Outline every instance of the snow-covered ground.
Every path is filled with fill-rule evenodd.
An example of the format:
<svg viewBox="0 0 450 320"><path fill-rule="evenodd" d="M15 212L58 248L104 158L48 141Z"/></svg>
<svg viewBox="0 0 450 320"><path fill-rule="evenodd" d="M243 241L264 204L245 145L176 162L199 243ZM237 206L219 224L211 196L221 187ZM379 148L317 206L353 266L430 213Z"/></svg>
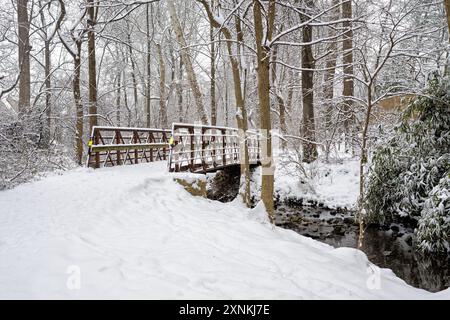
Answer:
<svg viewBox="0 0 450 320"><path fill-rule="evenodd" d="M275 159L278 163L275 172L275 179L274 190L281 200L292 199L302 199L304 205L320 203L329 208L338 208L355 209L359 193L359 159L355 158L351 158L341 153L339 160L335 159L331 159L328 163L320 159L310 164L302 164L304 172L303 174L293 162L280 166L280 158ZM252 178L252 191L254 198L259 198L261 167L255 169Z"/></svg>
<svg viewBox="0 0 450 320"><path fill-rule="evenodd" d="M326 163L320 160L314 163L308 165L304 164L307 173L309 177L308 184L301 184L299 177L292 174L292 170L285 168L278 168L275 177L275 191L283 197L295 197L322 203L326 206L332 208L338 207L352 209L356 204L359 191L359 159L345 158L338 162L333 161Z"/></svg>
<svg viewBox="0 0 450 320"><path fill-rule="evenodd" d="M264 222L262 208L246 209L237 201L227 204L191 196L166 173L165 162L95 170L79 169L20 186L11 190L0 192L0 298L60 298L64 299L93 298L197 299L312 298L372 299L413 298L450 298L450 289L434 294L409 286L387 269L379 269L370 263L362 252L348 248L337 249Z"/></svg>

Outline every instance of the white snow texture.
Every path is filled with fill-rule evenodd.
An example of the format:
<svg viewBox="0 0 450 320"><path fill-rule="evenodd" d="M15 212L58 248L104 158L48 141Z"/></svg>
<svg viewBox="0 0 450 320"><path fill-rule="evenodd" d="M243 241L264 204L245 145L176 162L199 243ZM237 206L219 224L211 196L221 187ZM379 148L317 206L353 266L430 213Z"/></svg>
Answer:
<svg viewBox="0 0 450 320"><path fill-rule="evenodd" d="M450 298L450 289L434 294L409 286L387 269L379 269L368 261L364 253L355 249L345 248L336 249L291 231L271 226L264 217L264 208L246 209L238 200L227 204L191 196L166 171L166 163L156 163L100 169L79 169L20 186L12 190L0 192L0 298L55 299L324 299L339 299Z"/></svg>

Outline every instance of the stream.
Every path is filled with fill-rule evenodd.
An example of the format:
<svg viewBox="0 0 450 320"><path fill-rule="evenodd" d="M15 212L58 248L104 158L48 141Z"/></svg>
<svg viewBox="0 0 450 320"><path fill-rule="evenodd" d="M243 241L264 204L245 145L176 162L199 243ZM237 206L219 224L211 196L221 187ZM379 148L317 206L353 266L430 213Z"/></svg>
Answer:
<svg viewBox="0 0 450 320"><path fill-rule="evenodd" d="M371 262L382 268L389 268L399 277L411 285L431 292L435 292L443 290L450 286L450 256L424 256L413 249L413 229L399 224L392 224L388 226L380 226L372 225L367 227L362 250L364 251ZM276 216L275 224L281 227L295 231L303 236L307 236L335 247L351 247L356 248L359 232L359 226L354 223L353 214L342 210L333 210L318 206L306 206L298 205L297 199L284 203L277 199ZM209 183L208 194L209 199L225 202L232 201L237 195L239 187L239 168L232 168L223 171L219 171Z"/></svg>
<svg viewBox="0 0 450 320"><path fill-rule="evenodd" d="M389 268L399 277L411 285L432 292L444 290L450 286L450 256L438 256L428 257L414 251L412 245L413 229L406 227L401 224L393 224L389 226L378 226L372 225L366 228L362 251L364 251L371 262L382 268ZM302 235L307 236L335 247L357 247L359 226L355 224L351 213L324 208L288 205L280 204L276 210L276 225L284 228L293 230Z"/></svg>

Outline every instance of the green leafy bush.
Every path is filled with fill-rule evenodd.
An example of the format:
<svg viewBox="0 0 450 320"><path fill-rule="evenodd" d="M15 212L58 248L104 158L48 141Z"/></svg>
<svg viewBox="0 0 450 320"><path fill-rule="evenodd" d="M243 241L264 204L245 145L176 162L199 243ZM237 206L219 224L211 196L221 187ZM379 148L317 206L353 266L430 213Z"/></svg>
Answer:
<svg viewBox="0 0 450 320"><path fill-rule="evenodd" d="M448 191L450 168L450 91L448 79L443 79L433 75L424 94L418 97L406 110L401 121L394 131L393 136L379 146L374 152L367 181L364 205L369 222L388 223L407 217L417 221L416 242L419 249L426 252L449 251L449 243L450 227L449 223L450 211L448 200Z"/></svg>
<svg viewBox="0 0 450 320"><path fill-rule="evenodd" d="M417 245L419 249L425 252L450 252L449 242L450 230L450 190L450 176L445 176L439 183L430 193L430 195L424 204L421 216L419 220L418 227L416 231L417 239Z"/></svg>

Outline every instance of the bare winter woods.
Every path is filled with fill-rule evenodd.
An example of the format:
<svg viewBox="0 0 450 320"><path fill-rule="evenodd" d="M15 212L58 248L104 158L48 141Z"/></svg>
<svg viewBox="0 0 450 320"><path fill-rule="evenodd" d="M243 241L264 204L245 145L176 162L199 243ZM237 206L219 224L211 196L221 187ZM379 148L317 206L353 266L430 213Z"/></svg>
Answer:
<svg viewBox="0 0 450 320"><path fill-rule="evenodd" d="M98 124L115 126L169 128L173 122L200 123L251 129L262 129L263 169L273 169L272 140L276 134L283 151L289 154L289 159L299 164L314 162L319 156L327 162L339 149L360 158L360 193L364 192L364 172L371 143L390 128L390 117L403 99L420 93L430 72L436 71L443 75L449 73L449 56L450 0L319 0L266 1L252 0L163 0L159 1L105 0L0 0L0 188L7 188L45 171L67 168L84 163L91 128ZM269 213L273 207L274 175L263 175L262 199ZM248 163L244 161L241 167L244 201L250 202ZM248 158L245 137L241 137L241 155Z"/></svg>

